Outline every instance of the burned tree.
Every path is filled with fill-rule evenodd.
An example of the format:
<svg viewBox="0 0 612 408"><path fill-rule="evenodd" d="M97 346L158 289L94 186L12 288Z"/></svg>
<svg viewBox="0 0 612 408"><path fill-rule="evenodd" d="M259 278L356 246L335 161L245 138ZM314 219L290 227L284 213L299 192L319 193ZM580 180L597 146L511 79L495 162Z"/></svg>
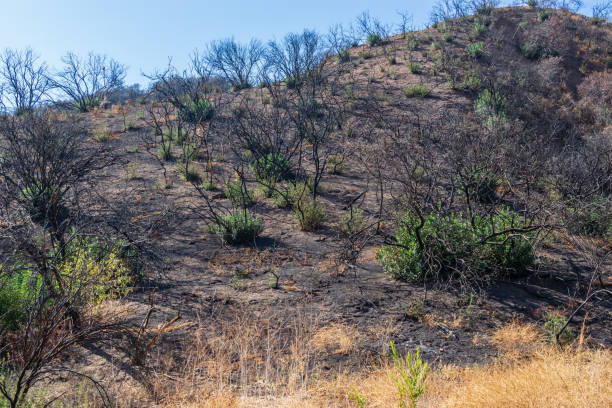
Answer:
<svg viewBox="0 0 612 408"><path fill-rule="evenodd" d="M39 57L30 49L28 48L22 51L10 49L5 49L0 58L0 78L5 89L4 100L0 98L0 103L4 102L16 114L28 112L45 101L52 86L52 82L49 80L47 65L43 62L39 62Z"/></svg>
<svg viewBox="0 0 612 408"><path fill-rule="evenodd" d="M114 60L102 55L91 53L86 57L81 57L69 51L62 59L65 67L53 77L53 85L61 91L70 101L73 107L82 112L86 112L99 105L108 93L122 86L126 75L126 67Z"/></svg>

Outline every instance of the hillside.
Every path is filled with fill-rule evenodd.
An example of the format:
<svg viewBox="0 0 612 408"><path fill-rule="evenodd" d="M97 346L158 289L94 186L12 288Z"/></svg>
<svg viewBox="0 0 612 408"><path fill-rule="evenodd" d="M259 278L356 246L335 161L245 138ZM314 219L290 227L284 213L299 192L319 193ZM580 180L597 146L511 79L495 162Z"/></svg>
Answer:
<svg viewBox="0 0 612 408"><path fill-rule="evenodd" d="M84 130L82 154L105 159L89 173L76 175L64 206L84 224L67 223L75 236L115 237L126 252L109 253L134 265L125 294L120 286L123 270L114 269L103 277L114 285L88 306L90 320L114 322L96 333L103 342L86 341L53 363L93 377L118 406L388 406L398 403L388 342L393 341L401 357L416 350L431 367L427 389L418 406L528 406L521 396L538 406L609 406L606 389L611 386L612 302L609 290L612 275L612 25L563 10L511 7L480 10L479 14L447 20L426 29L368 41L324 58L320 65L250 89L228 90L206 81L192 88L192 79L159 75L149 95L119 104L104 103L87 113L56 111L42 123L72 123ZM67 406L103 406L92 383L60 375L36 386L43 399L59 394ZM1 236L5 258L25 247L7 234ZM55 225L64 207L53 207ZM546 376L547 371L558 373L561 382ZM13 235L23 223L9 224ZM8 209L2 226L9 230ZM21 188L16 200L28 198ZM28 219L38 224L31 208ZM575 389L561 383L579 382Z"/></svg>

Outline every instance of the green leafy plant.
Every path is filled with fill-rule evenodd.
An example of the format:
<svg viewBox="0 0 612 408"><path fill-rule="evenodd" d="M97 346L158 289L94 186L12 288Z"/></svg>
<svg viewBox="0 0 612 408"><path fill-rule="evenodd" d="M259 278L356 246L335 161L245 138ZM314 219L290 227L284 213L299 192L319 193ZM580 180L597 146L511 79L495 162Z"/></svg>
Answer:
<svg viewBox="0 0 612 408"><path fill-rule="evenodd" d="M339 63L345 63L350 61L350 51L347 49L343 49L337 54L336 58Z"/></svg>
<svg viewBox="0 0 612 408"><path fill-rule="evenodd" d="M226 182L225 194L228 199L230 199L235 207L246 208L253 206L257 201L255 194L244 185L240 179L233 182L229 181Z"/></svg>
<svg viewBox="0 0 612 408"><path fill-rule="evenodd" d="M449 278L458 277L462 268L469 268L471 279L478 280L500 276L519 276L525 274L528 267L534 263L535 259L532 243L534 234L528 230L522 234L514 232L524 226L517 215L509 208L503 208L491 216L482 216L475 214L471 217L467 217L460 213L444 215L438 210L422 217L412 211L407 212L400 222L397 230L394 244L382 246L377 253L377 257L386 272L393 278L415 282L431 280L441 281Z"/></svg>
<svg viewBox="0 0 612 408"><path fill-rule="evenodd" d="M264 183L275 183L279 181L287 179L291 176L291 163L284 157L282 153L268 153L267 155L259 157L250 165L250 169L258 180Z"/></svg>
<svg viewBox="0 0 612 408"><path fill-rule="evenodd" d="M353 388L351 392L350 390L347 394L348 398L355 403L357 408L366 408L367 406L367 401L366 397L362 394L354 387Z"/></svg>
<svg viewBox="0 0 612 408"><path fill-rule="evenodd" d="M263 230L262 220L256 217L250 212L246 210L235 210L230 214L219 217L218 223L213 227L212 232L217 234L226 244L234 245L252 242L256 239Z"/></svg>
<svg viewBox="0 0 612 408"><path fill-rule="evenodd" d="M321 226L325 218L325 211L323 206L319 203L312 199L310 195L302 197L294 206L294 214L302 231L314 231Z"/></svg>
<svg viewBox="0 0 612 408"><path fill-rule="evenodd" d="M136 163L129 163L126 167L126 176L128 180L135 180L139 178L138 170L138 167Z"/></svg>
<svg viewBox="0 0 612 408"><path fill-rule="evenodd" d="M420 64L412 62L411 61L408 65L409 72L410 72L413 74L418 74L421 72L421 68Z"/></svg>
<svg viewBox="0 0 612 408"><path fill-rule="evenodd" d="M502 119L506 117L508 107L506 98L505 98L500 94L494 91L492 92L485 88L479 95L475 103L475 108L476 112L489 118L498 118Z"/></svg>
<svg viewBox="0 0 612 408"><path fill-rule="evenodd" d="M484 44L481 42L473 42L475 43L471 43L466 46L466 50L471 57L475 59L477 59L481 58L484 54Z"/></svg>
<svg viewBox="0 0 612 408"><path fill-rule="evenodd" d="M350 236L362 230L364 223L363 214L363 210L356 208L351 207L348 211L341 216L337 226L337 230L340 235L346 237Z"/></svg>
<svg viewBox="0 0 612 408"><path fill-rule="evenodd" d="M404 87L403 91L404 95L409 98L413 97L424 98L431 96L431 91L428 85L424 84L416 85Z"/></svg>
<svg viewBox="0 0 612 408"><path fill-rule="evenodd" d="M188 97L178 109L178 116L180 120L192 123L201 123L209 120L213 117L215 110L214 106L208 99L200 98L194 100Z"/></svg>
<svg viewBox="0 0 612 408"><path fill-rule="evenodd" d="M412 355L409 351L404 359L400 358L397 352L394 342L390 341L391 354L393 359L395 371L395 375L391 376L396 385L398 390L398 404L400 408L417 407L417 402L420 397L426 390L426 382L430 368L428 364L422 360L419 347Z"/></svg>
<svg viewBox="0 0 612 408"><path fill-rule="evenodd" d="M106 126L99 126L94 129L94 134L93 136L94 140L100 143L104 143L110 140L112 134L108 127Z"/></svg>
<svg viewBox="0 0 612 408"><path fill-rule="evenodd" d="M441 35L442 40L446 42L452 42L453 38L454 38L451 32L446 32Z"/></svg>
<svg viewBox="0 0 612 408"><path fill-rule="evenodd" d="M547 313L544 318L543 328L545 332L545 336L547 341L551 343L557 343L557 334L566 323L566 319L562 316L556 315L557 314ZM565 345L570 344L576 339L576 335L570 327L567 327L559 337L558 343L561 345Z"/></svg>
<svg viewBox="0 0 612 408"><path fill-rule="evenodd" d="M229 286L238 291L244 291L248 289L248 282L246 278L245 280L246 274L238 272L237 270L233 270L232 276L228 282Z"/></svg>
<svg viewBox="0 0 612 408"><path fill-rule="evenodd" d="M366 42L368 46L373 47L381 44L382 40L380 35L375 33L372 33L367 36Z"/></svg>
<svg viewBox="0 0 612 408"><path fill-rule="evenodd" d="M552 16L552 12L549 10L542 10L537 14L538 21L543 22L545 21Z"/></svg>

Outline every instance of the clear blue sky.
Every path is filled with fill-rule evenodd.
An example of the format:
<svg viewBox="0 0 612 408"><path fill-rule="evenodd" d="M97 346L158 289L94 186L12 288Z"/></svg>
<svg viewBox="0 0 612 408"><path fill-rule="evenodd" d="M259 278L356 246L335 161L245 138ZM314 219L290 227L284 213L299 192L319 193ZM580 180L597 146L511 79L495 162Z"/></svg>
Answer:
<svg viewBox="0 0 612 408"><path fill-rule="evenodd" d="M90 51L106 54L129 67L126 83L146 83L140 72L151 72L166 65L169 57L181 68L186 64L188 54L196 48L202 48L211 40L233 36L240 41L246 41L253 37L266 41L284 36L288 32L311 28L323 33L332 25L338 23L348 24L361 12L367 10L373 16L386 23L399 23L398 10L408 10L414 17L414 25L425 26L434 0L407 1L389 0L364 1L360 0L251 1L139 0L2 0L0 19L0 49L32 47L52 67L60 67L60 57L68 51L84 54ZM595 0L586 0L583 12L587 11Z"/></svg>

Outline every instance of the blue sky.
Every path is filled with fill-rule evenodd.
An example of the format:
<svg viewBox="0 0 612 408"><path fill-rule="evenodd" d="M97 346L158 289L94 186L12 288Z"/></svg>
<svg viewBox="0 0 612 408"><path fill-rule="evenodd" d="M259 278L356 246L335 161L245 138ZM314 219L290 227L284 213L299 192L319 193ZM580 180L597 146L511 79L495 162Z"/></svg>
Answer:
<svg viewBox="0 0 612 408"><path fill-rule="evenodd" d="M3 0L0 17L0 49L32 47L52 67L61 67L60 57L68 51L84 54L90 51L106 54L129 67L126 83L146 83L140 72L151 72L166 65L170 56L178 67L185 66L189 52L202 47L211 40L233 36L239 41L246 41L253 37L266 41L284 36L288 32L308 28L323 32L330 26L337 23L349 24L360 13L367 10L373 16L386 23L399 23L398 10L407 10L414 16L414 25L425 26L434 0L409 1L387 0L366 1L358 0L254 1L138 0ZM585 0L585 13L595 0Z"/></svg>

